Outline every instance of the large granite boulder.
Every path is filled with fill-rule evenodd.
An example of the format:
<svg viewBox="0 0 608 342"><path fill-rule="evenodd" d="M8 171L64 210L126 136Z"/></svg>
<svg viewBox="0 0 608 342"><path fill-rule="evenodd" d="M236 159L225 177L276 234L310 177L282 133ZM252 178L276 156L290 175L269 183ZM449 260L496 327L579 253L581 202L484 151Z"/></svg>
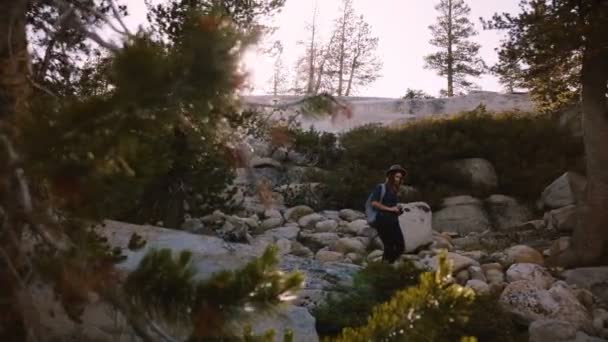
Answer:
<svg viewBox="0 0 608 342"><path fill-rule="evenodd" d="M568 205L563 207L551 210L545 213L543 219L547 228L555 230L562 231L570 232L574 230L577 224L578 219L577 214L577 205Z"/></svg>
<svg viewBox="0 0 608 342"><path fill-rule="evenodd" d="M581 196L586 185L586 179L581 175L575 172L566 172L545 188L541 195L539 202L539 207L544 208L554 209L577 203L577 199Z"/></svg>
<svg viewBox="0 0 608 342"><path fill-rule="evenodd" d="M503 195L494 194L488 197L485 201L486 205L493 227L499 230L502 230L518 226L532 219L532 213L526 206L520 203L514 198Z"/></svg>
<svg viewBox="0 0 608 342"><path fill-rule="evenodd" d="M491 228L491 224L488 215L484 209L481 201L470 196L456 196L444 199L441 209L435 212L432 216L432 228L437 231L442 232L452 232L464 235L474 232L481 232Z"/></svg>

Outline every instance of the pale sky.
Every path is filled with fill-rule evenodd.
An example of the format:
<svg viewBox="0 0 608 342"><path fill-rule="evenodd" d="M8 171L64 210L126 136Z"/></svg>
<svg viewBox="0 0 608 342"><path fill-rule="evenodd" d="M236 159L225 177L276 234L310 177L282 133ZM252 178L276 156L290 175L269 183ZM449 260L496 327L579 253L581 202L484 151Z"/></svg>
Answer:
<svg viewBox="0 0 608 342"><path fill-rule="evenodd" d="M432 70L424 69L424 56L434 51L434 47L428 43L431 37L428 26L434 23L437 13L434 7L438 0L354 0L355 11L359 14L363 14L367 22L371 24L373 34L379 38L378 54L383 62L382 76L375 82L355 95L362 96L395 97L403 96L407 88L421 89L432 95L438 95L439 90L445 87L445 81ZM297 40L305 40L307 36L305 26L310 20L316 2L318 7L318 21L323 38L329 36L341 0L287 0L284 8L274 19L274 24L278 29L273 36L266 38L266 42L280 40L284 46L284 60L286 67L293 69L298 56L303 53L304 47L297 44ZM481 56L489 66L497 61L495 49L502 38L502 33L482 30L479 16L487 19L497 12L518 13L520 0L466 0L471 8L471 18L479 33L473 40L481 44ZM250 75L249 82L254 94L265 94L269 88L268 80L271 78L273 59L253 51L245 58L245 65ZM128 0L130 15L127 19L128 25L132 27L146 23L144 0ZM502 91L502 87L492 75L485 75L475 81L482 90Z"/></svg>

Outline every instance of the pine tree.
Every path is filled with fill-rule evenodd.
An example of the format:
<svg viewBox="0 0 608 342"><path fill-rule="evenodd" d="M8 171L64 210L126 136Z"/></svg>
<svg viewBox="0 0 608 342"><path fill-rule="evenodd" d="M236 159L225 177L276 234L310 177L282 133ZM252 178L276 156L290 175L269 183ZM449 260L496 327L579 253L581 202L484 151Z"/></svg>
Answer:
<svg viewBox="0 0 608 342"><path fill-rule="evenodd" d="M238 126L247 120L238 110L234 94L243 79L237 67L242 51L255 39L254 30L245 30L231 23L227 14L216 8L207 11L190 7L178 20L165 21L179 26L160 38L144 33L125 37L124 46L119 47L103 40L87 22L75 21L76 28L108 50L108 60L95 68L106 85L96 93L79 96L31 95L26 29L27 0L0 1L0 16L10 19L0 22L0 171L0 282L0 339L8 341L36 340L45 337L36 322L36 307L28 292L33 278L56 286L56 296L72 319L78 322L89 293L95 293L122 313L143 341L159 340L158 326L148 319L155 310L131 298L119 285L117 272L113 265L121 257L88 227L96 220L113 215L137 203L146 188L164 175L192 174L207 167L216 170L220 161L206 158L224 148L221 137L228 137L225 125ZM271 252L239 272L221 275L222 279L234 279L235 290L259 289L261 302L276 302L278 294L297 285L297 278L284 278L279 274L268 271L273 259ZM244 15L236 16L246 22L261 10L239 2ZM201 284L197 289L208 295L214 287ZM27 237L27 246L35 241L36 247L26 254L23 249ZM70 2L56 1L57 6L71 6ZM219 295L210 299L221 306ZM181 273L168 280L179 281ZM152 303L161 299L148 297ZM209 179L199 178L202 184ZM194 297L203 300L205 295Z"/></svg>
<svg viewBox="0 0 608 342"><path fill-rule="evenodd" d="M608 81L608 35L604 34L608 23L608 2L595 0L572 1L560 0L550 2L535 0L521 2L522 12L517 15L495 15L494 20L489 27L507 30L509 36L502 46L502 50L519 58L526 67L523 71L523 83L532 90L534 98L553 109L562 107L580 96L583 118L587 186L583 202L579 206L581 215L573 235L572 246L563 253L552 257L552 262L566 266L602 264L608 260L608 213L605 209L608 205L608 139L607 87Z"/></svg>
<svg viewBox="0 0 608 342"><path fill-rule="evenodd" d="M469 39L477 34L472 23L469 19L470 7L462 0L441 0L435 7L439 14L436 24L429 26L433 36L429 43L439 48L438 52L425 56L426 68L437 70L439 76L447 78L447 85L446 96L451 97L475 85L466 78L470 76L477 77L485 71L486 66L482 59L478 56L480 45Z"/></svg>

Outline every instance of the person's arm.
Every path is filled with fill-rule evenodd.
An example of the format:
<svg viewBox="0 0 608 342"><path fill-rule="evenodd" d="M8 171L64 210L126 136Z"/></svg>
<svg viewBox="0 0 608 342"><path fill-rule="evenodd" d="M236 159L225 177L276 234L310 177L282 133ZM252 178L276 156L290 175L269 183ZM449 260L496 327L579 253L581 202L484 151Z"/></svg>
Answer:
<svg viewBox="0 0 608 342"><path fill-rule="evenodd" d="M384 205L378 201L375 201L375 200L371 202L372 207L373 207L378 210L396 213L399 213L399 209L397 206L393 207L389 207Z"/></svg>
<svg viewBox="0 0 608 342"><path fill-rule="evenodd" d="M381 192L381 187L379 184L374 190L371 200L371 206L377 210L382 211L397 213L399 213L399 211L398 207L390 207L385 205L380 202Z"/></svg>

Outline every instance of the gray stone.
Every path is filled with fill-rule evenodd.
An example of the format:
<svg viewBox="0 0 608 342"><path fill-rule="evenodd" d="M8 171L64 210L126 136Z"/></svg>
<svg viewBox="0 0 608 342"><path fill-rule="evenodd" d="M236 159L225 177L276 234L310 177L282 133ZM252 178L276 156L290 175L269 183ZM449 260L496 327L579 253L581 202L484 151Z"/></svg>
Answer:
<svg viewBox="0 0 608 342"><path fill-rule="evenodd" d="M582 193L586 185L586 179L581 175L574 172L566 172L561 176L545 188L541 195L540 202L541 209L544 208L548 208L553 209L563 207L569 205L576 204L577 200Z"/></svg>
<svg viewBox="0 0 608 342"><path fill-rule="evenodd" d="M360 235L363 231L364 229L369 227L369 225L365 219L357 219L348 223L343 229L345 233L347 233L355 235Z"/></svg>
<svg viewBox="0 0 608 342"><path fill-rule="evenodd" d="M303 205L300 205L293 207L286 210L284 214L286 221L291 222L296 222L302 217L309 214L313 213L314 211L313 209L307 206Z"/></svg>
<svg viewBox="0 0 608 342"><path fill-rule="evenodd" d="M481 232L491 228L489 217L483 208L480 201L476 200L469 196L458 196L457 200L454 198L448 198L444 200L443 207L432 216L432 228L437 231L442 232L453 232L465 235L472 232ZM471 200L466 202L462 200Z"/></svg>
<svg viewBox="0 0 608 342"><path fill-rule="evenodd" d="M298 236L301 230L299 227L295 226L290 226L292 227L281 227L268 230L263 234L266 235L273 237L275 241L283 238L286 239L291 240L295 240Z"/></svg>
<svg viewBox="0 0 608 342"><path fill-rule="evenodd" d="M282 217L271 217L262 221L260 225L259 230L262 232L279 227L284 223L284 221Z"/></svg>
<svg viewBox="0 0 608 342"><path fill-rule="evenodd" d="M565 281L569 284L575 285L580 288L584 288L589 290L599 299L608 304L608 266L600 266L598 267L590 267L571 269L561 273Z"/></svg>
<svg viewBox="0 0 608 342"><path fill-rule="evenodd" d="M311 213L313 214L309 214L302 217L298 220L298 223L302 228L307 229L314 229L317 222L324 220L324 217L317 213Z"/></svg>
<svg viewBox="0 0 608 342"><path fill-rule="evenodd" d="M331 232L323 233L314 233L310 234L310 233L301 232L299 236L299 241L303 243L306 246L315 250L321 249L321 248L330 246L336 242L340 237L335 233L329 233Z"/></svg>
<svg viewBox="0 0 608 342"><path fill-rule="evenodd" d="M466 282L465 288L466 287L468 287L474 290L476 294L480 295L484 295L489 294L490 290L489 285L483 281L481 280L475 279L471 279Z"/></svg>
<svg viewBox="0 0 608 342"><path fill-rule="evenodd" d="M429 205L423 202L412 202L414 203L400 204L400 205L404 212L399 216L399 222L404 240L405 248L406 253L412 252L421 247L433 243L432 226L432 214Z"/></svg>
<svg viewBox="0 0 608 342"><path fill-rule="evenodd" d="M525 205L521 204L514 198L496 194L489 197L485 200L486 205L493 227L499 230L507 229L518 226L532 219L532 213Z"/></svg>
<svg viewBox="0 0 608 342"><path fill-rule="evenodd" d="M331 232L335 231L338 226L338 223L334 220L323 220L325 221L320 221L315 224L315 231L318 232Z"/></svg>
<svg viewBox="0 0 608 342"><path fill-rule="evenodd" d="M322 249L316 253L315 258L317 260L322 263L329 262L339 262L343 260L345 255L339 252Z"/></svg>
<svg viewBox="0 0 608 342"><path fill-rule="evenodd" d="M506 277L508 282L512 282L522 280L530 281L539 287L543 289L549 289L554 282L556 281L547 270L543 267L536 264L524 263L518 263L510 266L506 273Z"/></svg>
<svg viewBox="0 0 608 342"><path fill-rule="evenodd" d="M543 218L545 222L545 226L549 229L554 229L560 231L565 231L570 232L574 230L577 224L577 207L574 205L568 205L563 207L546 212Z"/></svg>
<svg viewBox="0 0 608 342"><path fill-rule="evenodd" d="M350 209L343 209L339 211L339 216L344 220L350 222L361 219L366 219L365 214L359 211L354 210Z"/></svg>
<svg viewBox="0 0 608 342"><path fill-rule="evenodd" d="M508 284L501 295L499 301L502 306L522 319L528 322L532 322L541 319L555 319L569 322L574 325L577 329L590 329L592 326L592 320L591 316L587 310L578 300L570 288L563 282L559 281L555 282L549 290L538 287L533 281L520 280Z"/></svg>
<svg viewBox="0 0 608 342"><path fill-rule="evenodd" d="M339 252L343 254L351 253L352 252L360 255L364 254L366 250L366 246L359 240L355 238L344 237L337 240L332 246L332 250Z"/></svg>
<svg viewBox="0 0 608 342"><path fill-rule="evenodd" d="M554 319L541 319L531 323L529 327L529 342L544 342L553 341L557 342L562 341L573 341L576 337L577 327L568 322Z"/></svg>
<svg viewBox="0 0 608 342"><path fill-rule="evenodd" d="M470 266L479 266L478 262L470 258L460 255L456 253L448 252L447 255L448 260L452 263L453 267L452 268L452 273L455 274L459 272L460 270L468 268ZM437 270L438 260L438 256L434 256L427 263L432 270Z"/></svg>

